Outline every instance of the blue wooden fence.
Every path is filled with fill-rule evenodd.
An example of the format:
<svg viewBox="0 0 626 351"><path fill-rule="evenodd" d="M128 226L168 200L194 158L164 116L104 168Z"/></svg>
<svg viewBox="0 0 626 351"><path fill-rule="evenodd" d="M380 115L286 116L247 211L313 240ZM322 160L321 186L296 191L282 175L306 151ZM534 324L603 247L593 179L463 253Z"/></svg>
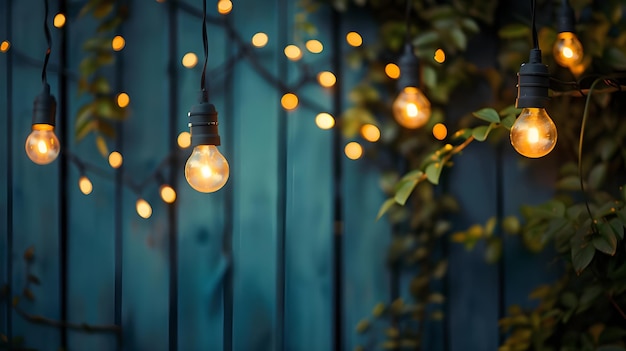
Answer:
<svg viewBox="0 0 626 351"><path fill-rule="evenodd" d="M68 350L351 350L360 342L354 326L379 302L390 300L389 275L384 261L390 232L386 220L373 221L383 198L378 186L379 174L366 160L351 161L342 156L344 141L337 130L323 132L313 123L317 112L338 113L347 103L347 92L360 77L341 59L350 49L342 38L351 29L374 36L370 20L358 15L337 16L328 8L314 15L325 50L320 55L305 54L301 63L287 61L282 48L294 42L293 17L298 10L294 1L236 1L231 15L219 16L212 1L209 13L209 60L211 101L219 111L223 152L231 166L230 180L222 191L208 195L192 191L182 175L186 156L177 151L175 137L187 128L187 110L196 103L201 67L186 69L179 62L186 52L196 52L202 61L201 2L188 0L159 2L129 0L130 16L120 30L127 44L116 56L116 64L107 71L116 92L126 91L131 97L130 118L118 127L118 138L110 147L124 154L124 167L114 172L96 150L92 136L77 143L73 135L73 117L87 97L77 95L76 70L84 55L81 44L96 30L91 18L76 18L83 1L53 2L52 13L67 9L68 22L64 29L53 28L53 50L49 81L61 107L57 125L67 152L105 172L88 172L95 189L88 197L78 191L79 170L66 156L43 168L26 159L22 144L30 131L32 101L41 88L40 71L46 42L41 26L43 7L39 0L0 1L0 40L10 40L12 49L0 55L0 283L10 283L12 294L20 294L28 274L22 255L30 246L36 250L31 272L41 283L31 287L36 300L21 299L20 308L31 315L92 325L122 325L121 339L113 333L87 333L28 322L8 302L0 307L0 334L24 338L26 347L53 351L66 344ZM487 266L480 250L470 253L451 243L445 325L432 329L428 341L430 350L496 350L498 342L497 320L506 304L526 302L528 290L543 278L544 261L524 255L516 239L506 239L503 264ZM457 228L484 221L494 213L513 214L522 202L539 202L550 191L545 185L530 192L519 186L554 174L534 174L505 148L501 155L488 145L472 145L446 179L447 187L459 197L463 211L455 221ZM325 90L313 82L298 86L305 75L324 70L341 72L337 87ZM175 205L166 205L158 197L160 181L170 181L179 192ZM288 113L279 105L282 94L293 90L301 99L299 108ZM147 221L136 215L134 205L139 195L151 203L154 213ZM249 44L253 33L267 32L270 44L258 50ZM450 112L458 115L482 106L469 102ZM170 152L182 156L158 168ZM139 193L126 184L145 182ZM162 180L153 177L155 170L162 170Z"/></svg>

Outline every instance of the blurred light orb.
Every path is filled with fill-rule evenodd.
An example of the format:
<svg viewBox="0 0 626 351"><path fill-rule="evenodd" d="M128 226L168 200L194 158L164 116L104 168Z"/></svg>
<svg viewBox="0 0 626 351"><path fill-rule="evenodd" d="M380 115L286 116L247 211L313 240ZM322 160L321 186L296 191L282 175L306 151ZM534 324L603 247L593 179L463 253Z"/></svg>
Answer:
<svg viewBox="0 0 626 351"><path fill-rule="evenodd" d="M360 159L363 153L363 149L361 145L357 142L350 142L345 146L344 150L345 154L349 159L354 160Z"/></svg>
<svg viewBox="0 0 626 351"><path fill-rule="evenodd" d="M324 112L323 112L321 113L320 113L316 116L315 121L316 125L321 129L326 130L333 128L335 124L335 120L333 116L328 113Z"/></svg>
<svg viewBox="0 0 626 351"><path fill-rule="evenodd" d="M192 52L188 52L183 56L182 61L182 65L186 68L192 68L196 66L198 62L198 58L196 54Z"/></svg>
<svg viewBox="0 0 626 351"><path fill-rule="evenodd" d="M269 38L267 34L262 32L257 32L259 33L254 34L251 41L254 47L261 48L266 46L269 40Z"/></svg>

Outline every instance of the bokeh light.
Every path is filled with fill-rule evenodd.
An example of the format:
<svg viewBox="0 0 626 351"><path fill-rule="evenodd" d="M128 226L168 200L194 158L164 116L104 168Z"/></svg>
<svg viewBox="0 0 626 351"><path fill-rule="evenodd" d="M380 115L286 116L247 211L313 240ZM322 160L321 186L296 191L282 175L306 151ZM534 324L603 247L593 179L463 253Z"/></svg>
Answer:
<svg viewBox="0 0 626 351"><path fill-rule="evenodd" d="M59 13L54 16L53 23L54 27L58 28L62 28L65 25L66 21L66 17L63 13Z"/></svg>
<svg viewBox="0 0 626 351"><path fill-rule="evenodd" d="M356 160L360 158L361 157L363 153L363 149L361 145L359 143L355 142L350 142L345 146L344 150L345 154L348 158L352 160Z"/></svg>
<svg viewBox="0 0 626 351"><path fill-rule="evenodd" d="M305 45L308 51L315 54L321 53L323 50L323 45L319 40L311 39L313 40L308 40Z"/></svg>
<svg viewBox="0 0 626 351"><path fill-rule="evenodd" d="M93 188L91 181L84 175L79 178L79 188L82 193L86 195L88 195L92 192Z"/></svg>
<svg viewBox="0 0 626 351"><path fill-rule="evenodd" d="M188 131L183 131L178 135L177 140L178 146L183 149L188 148L191 144L191 135Z"/></svg>
<svg viewBox="0 0 626 351"><path fill-rule="evenodd" d="M320 113L316 116L315 121L316 125L321 129L326 130L333 128L335 124L335 120L333 116L328 113L324 112L323 112L321 113Z"/></svg>
<svg viewBox="0 0 626 351"><path fill-rule="evenodd" d="M297 46L292 44L287 46L286 46L284 50L284 53L286 57L293 61L296 61L302 58L302 52L300 48Z"/></svg>
<svg viewBox="0 0 626 351"><path fill-rule="evenodd" d="M317 79L320 85L327 88L334 86L336 82L336 76L331 72L327 71L323 71L318 74Z"/></svg>
<svg viewBox="0 0 626 351"><path fill-rule="evenodd" d="M445 62L446 57L445 52L441 49L437 49L435 52L434 56L434 60L439 63L441 63Z"/></svg>
<svg viewBox="0 0 626 351"><path fill-rule="evenodd" d="M363 41L363 40L360 34L356 32L348 32L346 36L346 40L348 44L354 47L358 47L362 45Z"/></svg>
<svg viewBox="0 0 626 351"><path fill-rule="evenodd" d="M400 70L399 66L394 63L388 63L385 67L385 72L388 77L392 79L398 79L400 76Z"/></svg>
<svg viewBox="0 0 626 351"><path fill-rule="evenodd" d="M109 164L111 167L116 169L122 166L123 162L123 157L120 152L116 151L114 151L110 153L108 158Z"/></svg>
<svg viewBox="0 0 626 351"><path fill-rule="evenodd" d="M439 123L435 124L432 131L433 135L436 139L441 140L445 139L448 133L447 128L443 123Z"/></svg>
<svg viewBox="0 0 626 351"><path fill-rule="evenodd" d="M232 2L229 0L219 0L217 6L218 12L223 15L229 14L232 10L233 6Z"/></svg>
<svg viewBox="0 0 626 351"><path fill-rule="evenodd" d="M266 46L269 40L269 38L267 34L262 32L257 32L252 38L252 43L254 47L260 48Z"/></svg>
<svg viewBox="0 0 626 351"><path fill-rule="evenodd" d="M287 110L294 110L298 105L298 98L295 94L291 93L285 93L281 99L281 106Z"/></svg>
<svg viewBox="0 0 626 351"><path fill-rule="evenodd" d="M117 103L120 108L124 108L128 106L130 102L130 98L128 94L124 92L121 93L117 95Z"/></svg>
<svg viewBox="0 0 626 351"><path fill-rule="evenodd" d="M11 45L9 41L5 40L0 43L0 52L4 52L3 53L8 51Z"/></svg>
<svg viewBox="0 0 626 351"><path fill-rule="evenodd" d="M114 51L121 51L125 46L125 40L122 36L118 35L112 39L112 43L111 45Z"/></svg>
<svg viewBox="0 0 626 351"><path fill-rule="evenodd" d="M192 52L188 52L183 56L182 61L182 65L187 68L192 68L196 66L198 62L198 58L196 54Z"/></svg>
<svg viewBox="0 0 626 351"><path fill-rule="evenodd" d="M139 216L145 219L149 218L152 214L152 209L149 203L145 200L141 198L137 200L136 205L136 210Z"/></svg>
<svg viewBox="0 0 626 351"><path fill-rule="evenodd" d="M372 124L365 124L361 127L360 132L361 134L364 139L370 142L375 142L379 140L381 135L380 129L376 126Z"/></svg>
<svg viewBox="0 0 626 351"><path fill-rule="evenodd" d="M176 191L169 185L165 184L160 187L160 188L159 192L162 200L167 203L171 203L175 202L177 196Z"/></svg>

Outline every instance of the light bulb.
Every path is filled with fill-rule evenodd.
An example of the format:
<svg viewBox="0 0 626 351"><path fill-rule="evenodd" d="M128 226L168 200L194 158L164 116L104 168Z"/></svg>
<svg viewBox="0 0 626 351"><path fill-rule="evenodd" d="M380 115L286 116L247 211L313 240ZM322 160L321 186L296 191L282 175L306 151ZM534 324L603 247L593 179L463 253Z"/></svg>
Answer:
<svg viewBox="0 0 626 351"><path fill-rule="evenodd" d="M512 126L510 133L511 143L517 152L526 157L533 158L543 157L553 150L556 144L557 138L557 130L555 125L547 113L544 108L523 108L520 115Z"/></svg>
<svg viewBox="0 0 626 351"><path fill-rule="evenodd" d="M430 103L424 94L417 87L405 87L400 93L393 104L393 114L397 122L402 126L406 128L413 129L419 128L427 123L430 117L431 111L431 107Z"/></svg>
<svg viewBox="0 0 626 351"><path fill-rule="evenodd" d="M81 192L85 195L89 195L92 191L93 190L93 186L91 182L87 177L83 175L79 179L79 188Z"/></svg>
<svg viewBox="0 0 626 351"><path fill-rule="evenodd" d="M575 34L571 32L560 32L558 36L553 48L553 53L555 61L560 65L564 67L573 67L580 64L583 59L583 48L581 43Z"/></svg>
<svg viewBox="0 0 626 351"><path fill-rule="evenodd" d="M60 146L59 141L54 132L54 126L47 124L32 124L32 131L26 139L25 148L27 154L30 160L37 164L42 165L48 164L54 161L57 157L60 151Z"/></svg>
<svg viewBox="0 0 626 351"><path fill-rule="evenodd" d="M229 166L227 160L219 151L215 145L196 145L191 155L187 161L185 168L185 176L191 187L200 192L208 193L217 191L223 187L227 181L229 176Z"/></svg>

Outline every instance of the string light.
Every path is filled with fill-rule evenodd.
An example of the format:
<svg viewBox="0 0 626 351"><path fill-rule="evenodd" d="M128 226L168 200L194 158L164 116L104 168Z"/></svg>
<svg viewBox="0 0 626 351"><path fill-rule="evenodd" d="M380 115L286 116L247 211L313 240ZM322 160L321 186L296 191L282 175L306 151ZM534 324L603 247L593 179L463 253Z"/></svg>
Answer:
<svg viewBox="0 0 626 351"><path fill-rule="evenodd" d="M335 85L336 81L336 77L332 72L326 71L322 71L324 72L320 72L317 76L317 79L319 83L322 87L329 88Z"/></svg>
<svg viewBox="0 0 626 351"><path fill-rule="evenodd" d="M128 106L130 102L130 98L128 94L124 92L118 94L117 99L116 98L117 103L120 108L124 108Z"/></svg>
<svg viewBox="0 0 626 351"><path fill-rule="evenodd" d="M185 165L185 177L189 185L197 191L205 193L214 192L222 188L226 183L229 177L230 168L226 159L217 148L221 143L218 131L218 114L214 105L209 103L209 92L207 88L206 72L208 57L208 46L206 22L206 0L203 0L203 7L202 31L204 54L205 59L201 76L199 104L193 105L188 114L191 139L193 150Z"/></svg>
<svg viewBox="0 0 626 351"><path fill-rule="evenodd" d="M557 38L553 47L553 53L555 61L560 65L564 67L575 67L581 64L583 59L583 47L575 33L575 25L574 10L569 4L567 0L563 0L558 14L557 23L557 29L558 33Z"/></svg>
<svg viewBox="0 0 626 351"><path fill-rule="evenodd" d="M285 93L281 99L281 104L284 109L289 110L293 110L297 108L298 104L298 98L295 94L291 93Z"/></svg>
<svg viewBox="0 0 626 351"><path fill-rule="evenodd" d="M347 33L346 38L347 43L351 46L356 47L362 46L363 40L360 34L356 32L352 31L352 32Z"/></svg>
<svg viewBox="0 0 626 351"><path fill-rule="evenodd" d="M166 184L165 184L160 187L159 192L162 200L167 203L170 204L175 202L177 196L176 192L170 185Z"/></svg>
<svg viewBox="0 0 626 351"><path fill-rule="evenodd" d="M112 168L116 169L121 167L123 163L123 157L120 152L116 151L114 151L109 154L108 160L109 164Z"/></svg>
<svg viewBox="0 0 626 351"><path fill-rule="evenodd" d="M531 158L545 157L555 147L557 139L557 131L555 125L545 110L548 101L549 77L548 67L542 61L535 21L535 1L531 0L532 8L532 30L534 47L530 52L529 62L521 65L518 75L518 90L516 102L516 108L522 108L520 115L516 120L511 129L510 134L511 143L517 152L524 156Z"/></svg>
<svg viewBox="0 0 626 351"><path fill-rule="evenodd" d="M89 195L92 191L93 190L93 186L90 180L84 175L79 178L79 182L78 183L80 191L85 195Z"/></svg>
<svg viewBox="0 0 626 351"><path fill-rule="evenodd" d="M328 113L324 112L323 112L321 113L320 113L316 116L315 121L316 125L321 129L326 130L333 128L335 124L335 120L333 116Z"/></svg>
<svg viewBox="0 0 626 351"><path fill-rule="evenodd" d="M289 59L293 61L301 60L302 56L302 52L300 48L297 46L292 44L285 47L284 52L285 56Z"/></svg>
<svg viewBox="0 0 626 351"><path fill-rule="evenodd" d="M257 32L259 33L254 34L251 41L254 47L261 48L266 46L269 40L269 38L267 34L262 32Z"/></svg>
<svg viewBox="0 0 626 351"><path fill-rule="evenodd" d="M360 129L361 136L366 140L370 142L377 142L380 138L381 134L380 129L376 126L372 124L364 124Z"/></svg>
<svg viewBox="0 0 626 351"><path fill-rule="evenodd" d="M42 73L42 77L43 91L35 98L33 111L31 132L26 140L25 149L28 157L36 164L43 165L51 163L58 157L60 150L60 144L58 139L54 132L55 126L56 102L55 98L50 93L50 87L47 82L47 77L46 70L51 51L51 35L47 24L47 20L49 8L48 1L45 0L44 21L44 30L47 42L47 48Z"/></svg>
<svg viewBox="0 0 626 351"><path fill-rule="evenodd" d="M323 49L323 45L319 40L311 39L306 42L305 46L309 52L316 54L322 53Z"/></svg>
<svg viewBox="0 0 626 351"><path fill-rule="evenodd" d="M8 52L8 49L9 51L11 45L9 41L5 40L0 43L0 52L4 52L2 53Z"/></svg>
<svg viewBox="0 0 626 351"><path fill-rule="evenodd" d="M198 58L196 54L192 52L188 52L183 56L182 61L182 65L186 68L193 68L197 65L198 61Z"/></svg>
<svg viewBox="0 0 626 351"><path fill-rule="evenodd" d="M122 36L118 35L112 39L111 47L112 46L113 51L121 51L125 46L125 40Z"/></svg>
<svg viewBox="0 0 626 351"><path fill-rule="evenodd" d="M145 200L141 198L139 198L136 202L136 211L139 216L145 219L147 219L151 217L152 213L152 208L150 204Z"/></svg>
<svg viewBox="0 0 626 351"><path fill-rule="evenodd" d="M359 143L355 142L350 142L345 146L344 150L345 154L349 159L354 160L360 159L363 153L363 149L361 145Z"/></svg>
<svg viewBox="0 0 626 351"><path fill-rule="evenodd" d="M55 15L53 19L53 23L54 27L58 28L62 28L65 25L66 21L66 17L63 13L59 13Z"/></svg>

